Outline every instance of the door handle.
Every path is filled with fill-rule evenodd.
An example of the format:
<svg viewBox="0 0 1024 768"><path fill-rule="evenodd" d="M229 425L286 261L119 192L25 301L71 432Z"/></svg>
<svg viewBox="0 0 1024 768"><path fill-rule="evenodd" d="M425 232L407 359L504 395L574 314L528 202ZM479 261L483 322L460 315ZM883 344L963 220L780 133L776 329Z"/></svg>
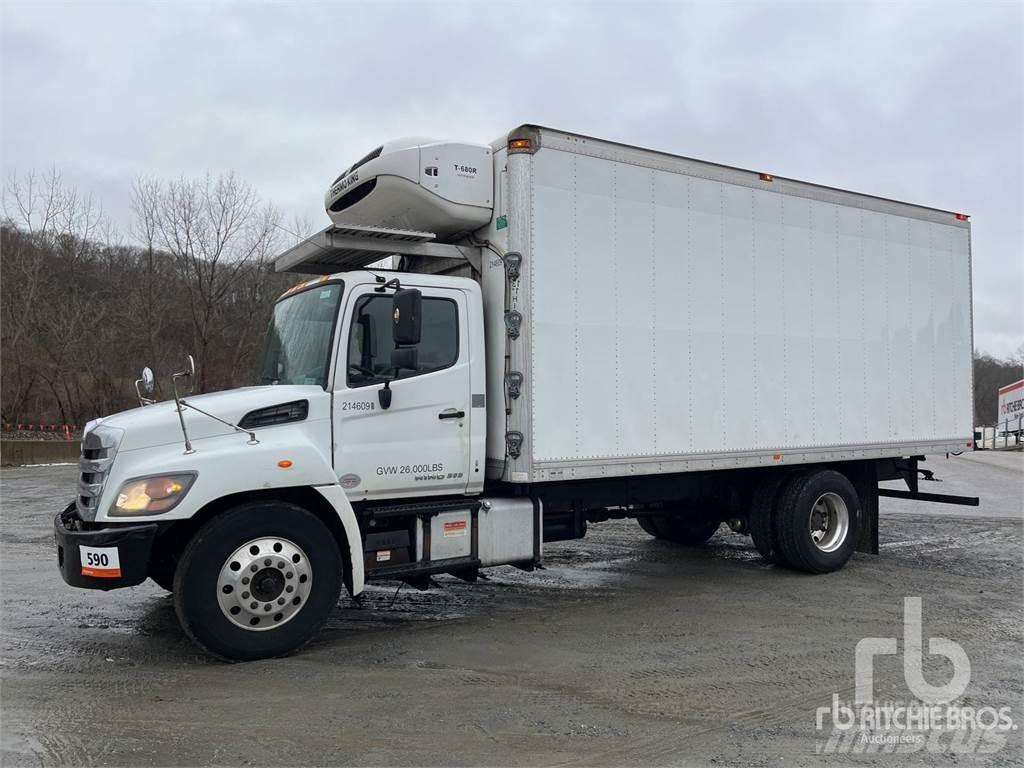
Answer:
<svg viewBox="0 0 1024 768"><path fill-rule="evenodd" d="M465 417L465 412L460 410L458 411L451 410L453 411L446 411L439 413L438 417L440 420L449 419L460 419Z"/></svg>

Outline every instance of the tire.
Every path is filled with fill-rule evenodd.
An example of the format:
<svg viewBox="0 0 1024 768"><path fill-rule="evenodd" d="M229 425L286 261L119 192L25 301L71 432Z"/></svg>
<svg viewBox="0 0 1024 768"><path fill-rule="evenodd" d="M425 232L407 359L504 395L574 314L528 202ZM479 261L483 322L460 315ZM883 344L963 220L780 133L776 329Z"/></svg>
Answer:
<svg viewBox="0 0 1024 768"><path fill-rule="evenodd" d="M860 528L861 508L858 496L851 482L842 474L833 470L818 470L797 474L786 483L776 511L776 527L779 547L787 565L793 568L811 573L828 573L842 568L853 554Z"/></svg>
<svg viewBox="0 0 1024 768"><path fill-rule="evenodd" d="M192 641L212 655L228 661L246 661L286 655L295 652L313 638L337 604L342 584L343 559L332 533L314 514L292 503L259 501L240 504L214 518L198 530L187 546L177 568L174 581L174 603L181 626Z"/></svg>
<svg viewBox="0 0 1024 768"><path fill-rule="evenodd" d="M770 563L785 563L779 543L776 519L779 499L786 479L783 474L774 474L764 478L756 487L751 500L748 519L751 537L755 547L764 560Z"/></svg>
<svg viewBox="0 0 1024 768"><path fill-rule="evenodd" d="M637 518L640 525L644 530L657 538L688 546L699 546L705 544L717 531L721 524L721 520L716 516L709 516L693 514L683 517L655 517Z"/></svg>
<svg viewBox="0 0 1024 768"><path fill-rule="evenodd" d="M641 516L636 518L638 524L645 532L654 537L658 537L659 535L657 530L655 527L653 518L648 516Z"/></svg>
<svg viewBox="0 0 1024 768"><path fill-rule="evenodd" d="M172 559L157 559L150 563L148 575L151 580L163 589L169 592L174 592L174 583L176 568L176 562Z"/></svg>

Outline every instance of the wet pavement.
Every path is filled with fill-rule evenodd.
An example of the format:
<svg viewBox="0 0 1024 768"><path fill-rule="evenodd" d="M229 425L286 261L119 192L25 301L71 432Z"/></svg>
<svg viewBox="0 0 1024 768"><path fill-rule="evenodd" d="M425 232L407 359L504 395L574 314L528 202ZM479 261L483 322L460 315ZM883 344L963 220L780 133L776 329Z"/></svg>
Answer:
<svg viewBox="0 0 1024 768"><path fill-rule="evenodd" d="M961 644L971 661L971 680L963 699L975 707L1011 707L1015 723L1024 723L1024 575L1022 545L1024 454L978 453L925 464L946 481L922 490L983 496L980 509L882 499L881 557L858 555L839 573L814 577L765 565L745 538L722 528L705 549L688 550L648 538L632 520L597 524L585 540L547 546L545 570L529 573L499 567L475 585L439 576L437 588L421 592L391 584L371 587L361 608L344 597L322 634L297 657L235 665L213 662L196 651L178 629L170 596L151 583L105 594L68 588L57 573L50 522L74 486L73 466L3 469L0 540L2 590L0 735L3 765L524 765L557 764L647 765L730 764L772 766L817 765L824 762L815 709L853 695L855 646L862 637L901 636L904 596L922 597L925 637L942 636ZM1019 728L997 753L833 754L838 765L1024 764ZM901 660L895 656L875 659L875 698L909 699ZM939 685L951 675L942 657L925 656L925 677Z"/></svg>

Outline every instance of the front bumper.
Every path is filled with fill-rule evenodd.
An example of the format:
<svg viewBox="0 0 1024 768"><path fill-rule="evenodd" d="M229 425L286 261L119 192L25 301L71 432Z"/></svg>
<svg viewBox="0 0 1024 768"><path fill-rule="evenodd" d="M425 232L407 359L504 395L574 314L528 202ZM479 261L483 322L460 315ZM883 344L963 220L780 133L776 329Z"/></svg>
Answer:
<svg viewBox="0 0 1024 768"><path fill-rule="evenodd" d="M60 572L65 582L72 586L91 589L109 590L137 585L147 578L151 550L158 527L156 523L87 529L77 514L75 504L71 504L54 518L54 534Z"/></svg>

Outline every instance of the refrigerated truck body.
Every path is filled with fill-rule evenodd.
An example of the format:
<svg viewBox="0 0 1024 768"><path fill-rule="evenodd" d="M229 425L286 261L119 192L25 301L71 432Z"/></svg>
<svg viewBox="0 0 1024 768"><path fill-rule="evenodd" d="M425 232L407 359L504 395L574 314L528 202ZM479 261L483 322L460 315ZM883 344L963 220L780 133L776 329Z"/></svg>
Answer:
<svg viewBox="0 0 1024 768"><path fill-rule="evenodd" d="M920 457L968 449L972 443L970 226L964 215L526 125L488 145L409 139L383 144L337 177L324 199L331 226L279 256L277 269L315 275L289 290L276 304L258 386L152 404L101 420L84 437L80 496L55 522L62 575L77 587L114 588L153 578L173 591L183 627L199 644L223 658L254 658L290 652L314 635L344 585L357 596L368 579L402 579L421 586L439 572L474 579L480 568L511 563L528 569L542 562L544 542L582 537L592 522L633 516L650 535L689 546L705 542L723 522L747 534L767 560L812 573L836 570L857 550L877 552L878 481L902 477L909 489L883 494L967 504L972 500L919 492ZM119 561L116 575L92 562L104 554ZM393 254L399 270L366 269Z"/></svg>

